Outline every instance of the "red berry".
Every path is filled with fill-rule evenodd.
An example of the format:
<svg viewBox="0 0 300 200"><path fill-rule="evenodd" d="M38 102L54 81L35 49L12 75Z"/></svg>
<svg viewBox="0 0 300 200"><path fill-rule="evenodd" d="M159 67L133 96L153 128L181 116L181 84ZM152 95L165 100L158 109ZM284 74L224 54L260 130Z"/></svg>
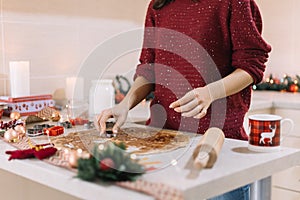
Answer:
<svg viewBox="0 0 300 200"><path fill-rule="evenodd" d="M104 171L105 171L111 168L114 168L114 161L110 158L106 158L100 161L100 169Z"/></svg>
<svg viewBox="0 0 300 200"><path fill-rule="evenodd" d="M83 125L82 118L75 118L75 124L78 125Z"/></svg>
<svg viewBox="0 0 300 200"><path fill-rule="evenodd" d="M75 120L73 119L71 119L69 120L72 125L75 126Z"/></svg>

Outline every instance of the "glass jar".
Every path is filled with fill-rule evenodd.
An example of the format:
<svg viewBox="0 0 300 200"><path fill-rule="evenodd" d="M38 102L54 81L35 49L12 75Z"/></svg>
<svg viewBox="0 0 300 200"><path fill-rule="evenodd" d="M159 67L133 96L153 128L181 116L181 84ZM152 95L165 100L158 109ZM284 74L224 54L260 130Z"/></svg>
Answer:
<svg viewBox="0 0 300 200"><path fill-rule="evenodd" d="M115 91L113 85L113 80L109 79L102 79L100 80L94 80L92 81L92 85L89 92L89 117L92 119L103 110L108 108L112 108L115 104Z"/></svg>
<svg viewBox="0 0 300 200"><path fill-rule="evenodd" d="M68 120L79 118L84 119L88 119L88 105L85 101L75 100L69 100L67 106L66 104L67 110L67 114Z"/></svg>

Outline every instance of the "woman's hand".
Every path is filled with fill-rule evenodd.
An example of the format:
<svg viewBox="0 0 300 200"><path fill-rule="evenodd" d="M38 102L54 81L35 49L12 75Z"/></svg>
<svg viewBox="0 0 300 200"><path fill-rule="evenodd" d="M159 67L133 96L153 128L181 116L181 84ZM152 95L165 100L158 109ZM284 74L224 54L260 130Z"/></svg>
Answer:
<svg viewBox="0 0 300 200"><path fill-rule="evenodd" d="M106 130L106 121L110 118L115 118L116 121L114 127L113 125L112 131L115 133L117 133L120 127L125 123L129 110L126 106L121 106L123 105L119 104L114 107L109 109L107 109L103 110L99 115L95 117L95 119L94 123L97 130L100 131L100 134L104 134Z"/></svg>
<svg viewBox="0 0 300 200"><path fill-rule="evenodd" d="M182 113L182 116L187 117L192 117L198 119L199 119L205 116L207 112L207 110L211 104L213 100L210 94L209 89L208 87L199 87L189 92L181 98L174 102L170 104L170 108L172 108L177 112Z"/></svg>
<svg viewBox="0 0 300 200"><path fill-rule="evenodd" d="M105 133L106 129L106 121L110 118L115 118L116 122L112 130L115 133L117 133L120 127L125 123L129 110L135 106L140 102L152 91L153 91L154 84L149 82L149 81L142 76L138 76L135 80L129 91L123 100L113 108L104 110L97 116L96 116L94 121L95 127L99 130L101 134Z"/></svg>
<svg viewBox="0 0 300 200"><path fill-rule="evenodd" d="M200 87L193 90L188 93L178 100L170 104L170 108L172 108L177 112L182 113L182 116L188 117L192 117L200 119L206 115L207 110L213 101L235 94L239 92L253 83L253 79L250 74L243 70L238 68L233 72L225 77L217 81L213 82L209 84L204 87Z"/></svg>

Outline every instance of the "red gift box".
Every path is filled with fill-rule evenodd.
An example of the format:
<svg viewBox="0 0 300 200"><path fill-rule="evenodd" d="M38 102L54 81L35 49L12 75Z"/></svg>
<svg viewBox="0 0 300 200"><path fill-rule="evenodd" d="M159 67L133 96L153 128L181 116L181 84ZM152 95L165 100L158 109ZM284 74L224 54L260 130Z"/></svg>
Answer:
<svg viewBox="0 0 300 200"><path fill-rule="evenodd" d="M23 116L32 115L36 114L40 111L46 107L54 107L55 104L52 98L52 95L48 94L44 95L40 95L21 97L15 97L17 98L9 97L0 97L0 102L3 102L7 103L7 109L4 110L4 114L8 116L9 116L11 112L18 112Z"/></svg>

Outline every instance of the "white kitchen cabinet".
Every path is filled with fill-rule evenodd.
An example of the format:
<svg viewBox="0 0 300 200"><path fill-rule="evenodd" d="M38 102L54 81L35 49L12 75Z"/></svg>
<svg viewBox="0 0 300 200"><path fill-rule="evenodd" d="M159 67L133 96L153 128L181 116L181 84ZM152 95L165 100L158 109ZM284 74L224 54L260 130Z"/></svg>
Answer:
<svg viewBox="0 0 300 200"><path fill-rule="evenodd" d="M300 198L300 193L290 190L285 189L278 187L273 187L272 192L272 200L299 200Z"/></svg>

